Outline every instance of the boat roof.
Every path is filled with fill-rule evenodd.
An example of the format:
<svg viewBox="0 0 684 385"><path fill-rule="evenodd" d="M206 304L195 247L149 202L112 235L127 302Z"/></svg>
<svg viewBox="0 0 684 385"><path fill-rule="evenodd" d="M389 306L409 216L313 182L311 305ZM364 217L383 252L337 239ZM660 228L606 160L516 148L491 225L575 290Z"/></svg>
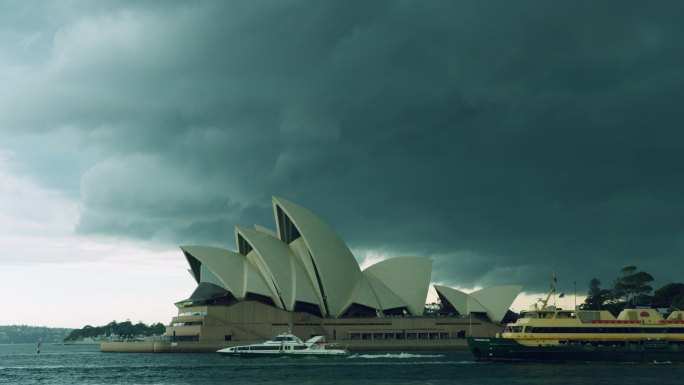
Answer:
<svg viewBox="0 0 684 385"><path fill-rule="evenodd" d="M606 310L589 310L579 309L577 310L552 308L527 310L520 313L523 318L535 318L534 315L548 315L542 318L550 318L548 314L568 314L579 315L581 319L583 314L595 314L600 315L600 319L617 320L631 320L644 319L657 322L662 320L673 321L684 321L684 311L678 310L673 311L667 318L655 308L637 307L635 308L627 308L622 310L617 317Z"/></svg>
<svg viewBox="0 0 684 385"><path fill-rule="evenodd" d="M303 343L301 339L294 335L289 333L282 333L278 335L269 340L264 342L264 344L280 344L284 342L288 342Z"/></svg>

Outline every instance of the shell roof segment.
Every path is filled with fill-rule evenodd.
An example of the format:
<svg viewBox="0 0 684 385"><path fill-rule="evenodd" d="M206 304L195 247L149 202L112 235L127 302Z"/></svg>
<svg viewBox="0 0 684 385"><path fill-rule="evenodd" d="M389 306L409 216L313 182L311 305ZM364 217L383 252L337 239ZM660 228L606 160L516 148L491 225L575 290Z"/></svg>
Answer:
<svg viewBox="0 0 684 385"><path fill-rule="evenodd" d="M488 311L489 318L500 322L505 317L506 313L518 295L522 290L523 286L519 285L503 285L501 286L495 286L487 288L471 293L471 296L484 306Z"/></svg>
<svg viewBox="0 0 684 385"><path fill-rule="evenodd" d="M381 282L389 289L406 303L410 312L415 315L422 314L424 308L431 277L432 262L429 258L421 257L397 257L384 260L369 267L364 270L364 274L373 276Z"/></svg>
<svg viewBox="0 0 684 385"><path fill-rule="evenodd" d="M502 322L508 310L522 289L521 285L507 285L490 287L473 292L469 294L459 290L444 286L434 285L434 286L440 297L446 300L461 314L466 315L475 312L479 312L486 313L491 320L497 322Z"/></svg>
<svg viewBox="0 0 684 385"><path fill-rule="evenodd" d="M237 298L244 298L246 285L245 278L245 261L243 256L237 253L228 250L215 247L203 246L181 246L181 249L184 253L193 271L195 278L199 283L201 279L200 273L202 264L214 273L214 274L221 282L224 288L229 291ZM197 265L197 272L195 273L194 265Z"/></svg>
<svg viewBox="0 0 684 385"><path fill-rule="evenodd" d="M384 310L398 308L407 308L408 304L395 293L391 290L381 281L373 275L368 274L364 271L365 280L371 288L377 299L378 304L378 308ZM357 300L355 302L363 304Z"/></svg>
<svg viewBox="0 0 684 385"><path fill-rule="evenodd" d="M352 253L336 232L318 217L306 209L294 203L278 197L273 197L274 210L279 233L283 241L287 242L289 234L285 230L287 219L296 227L296 233L304 240L313 263L314 272L321 288L324 305L329 316L339 317L352 302L352 294L361 277L361 271ZM286 217L280 216L280 212L284 213Z"/></svg>

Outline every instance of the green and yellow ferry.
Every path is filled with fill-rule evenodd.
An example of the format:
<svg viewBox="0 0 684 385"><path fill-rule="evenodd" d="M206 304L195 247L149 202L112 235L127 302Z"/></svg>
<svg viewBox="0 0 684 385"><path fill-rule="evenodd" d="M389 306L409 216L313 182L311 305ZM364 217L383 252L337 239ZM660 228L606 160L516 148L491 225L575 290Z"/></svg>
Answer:
<svg viewBox="0 0 684 385"><path fill-rule="evenodd" d="M607 311L579 310L563 310L547 305L548 295L540 307L535 305L535 309L523 312L517 322L507 324L503 332L495 338L481 337L468 337L467 342L475 360L490 361L564 361L655 362L684 362L684 311L674 311L666 319L657 310L649 308L629 308L622 311L617 318Z"/></svg>

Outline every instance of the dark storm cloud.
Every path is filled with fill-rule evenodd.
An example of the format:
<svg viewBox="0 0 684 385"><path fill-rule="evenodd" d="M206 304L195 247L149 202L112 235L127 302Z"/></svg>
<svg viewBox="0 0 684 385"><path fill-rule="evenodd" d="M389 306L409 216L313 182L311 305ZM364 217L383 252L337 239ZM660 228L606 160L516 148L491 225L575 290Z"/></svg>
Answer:
<svg viewBox="0 0 684 385"><path fill-rule="evenodd" d="M78 231L188 243L209 243L232 247L231 226L255 223L273 227L270 194L291 199L319 214L356 250L373 249L392 255L426 255L434 258L433 280L461 286L524 283L528 290L545 289L552 267L565 282L583 283L596 276L608 283L624 265L636 264L664 282L680 279L673 271L683 247L682 116L678 103L683 96L681 5L677 2L646 5L636 2L388 2L220 2L169 2L93 3L84 8L70 2L53 5L63 21L49 37L51 49L36 75L22 77L11 96L3 95L2 130L47 135L58 129L71 134L73 144L95 158L78 181L84 206Z"/></svg>

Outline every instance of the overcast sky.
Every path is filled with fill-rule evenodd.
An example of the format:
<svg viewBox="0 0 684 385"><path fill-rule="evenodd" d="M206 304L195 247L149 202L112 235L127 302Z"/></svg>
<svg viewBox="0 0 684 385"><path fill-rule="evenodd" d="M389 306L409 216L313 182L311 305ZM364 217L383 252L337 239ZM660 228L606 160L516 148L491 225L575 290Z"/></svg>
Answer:
<svg viewBox="0 0 684 385"><path fill-rule="evenodd" d="M74 327L125 320L168 323L176 311L173 303L189 296L195 286L178 245L202 244L234 249L233 225L275 227L270 196L280 196L310 209L338 231L362 264L394 256L423 255L433 259L432 282L467 289L502 284L522 284L530 297L547 290L553 268L559 278L559 290L585 292L588 281L596 276L608 287L623 266L635 265L656 277L655 287L682 280L684 241L684 45L682 2L576 1L123 1L0 1L0 291L4 300L0 322Z"/></svg>

